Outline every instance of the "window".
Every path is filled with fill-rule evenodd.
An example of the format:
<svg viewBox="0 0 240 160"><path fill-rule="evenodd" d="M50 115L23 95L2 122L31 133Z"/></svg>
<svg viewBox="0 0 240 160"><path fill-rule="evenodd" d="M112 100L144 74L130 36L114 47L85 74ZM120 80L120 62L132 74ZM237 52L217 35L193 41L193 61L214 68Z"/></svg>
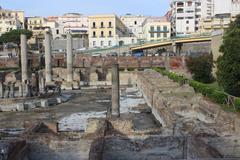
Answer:
<svg viewBox="0 0 240 160"><path fill-rule="evenodd" d="M187 19L186 24L189 24L189 20L188 21Z"/></svg>
<svg viewBox="0 0 240 160"><path fill-rule="evenodd" d="M104 31L101 31L101 37L104 37Z"/></svg>
<svg viewBox="0 0 240 160"><path fill-rule="evenodd" d="M157 26L157 31L160 32L161 31L161 27L159 26Z"/></svg>
<svg viewBox="0 0 240 160"><path fill-rule="evenodd" d="M112 22L109 22L109 28L112 28Z"/></svg>
<svg viewBox="0 0 240 160"><path fill-rule="evenodd" d="M93 47L97 46L96 45L96 41L93 41Z"/></svg>
<svg viewBox="0 0 240 160"><path fill-rule="evenodd" d="M109 31L109 37L112 37L112 31Z"/></svg>
<svg viewBox="0 0 240 160"><path fill-rule="evenodd" d="M151 26L150 29L150 31L154 32L154 26Z"/></svg>
<svg viewBox="0 0 240 160"><path fill-rule="evenodd" d="M134 24L137 25L137 21L135 21Z"/></svg>
<svg viewBox="0 0 240 160"><path fill-rule="evenodd" d="M57 34L59 34L59 30L57 28L56 33Z"/></svg>
<svg viewBox="0 0 240 160"><path fill-rule="evenodd" d="M157 33L157 37L160 38L161 36L161 34L159 33Z"/></svg>
<svg viewBox="0 0 240 160"><path fill-rule="evenodd" d="M150 34L151 38L154 38L154 33L152 33Z"/></svg>
<svg viewBox="0 0 240 160"><path fill-rule="evenodd" d="M186 27L186 30L189 31L189 27Z"/></svg>
<svg viewBox="0 0 240 160"><path fill-rule="evenodd" d="M187 1L188 6L192 6L192 2L190 0L188 3Z"/></svg>
<svg viewBox="0 0 240 160"><path fill-rule="evenodd" d="M108 41L108 46L112 46L112 41Z"/></svg>
<svg viewBox="0 0 240 160"><path fill-rule="evenodd" d="M101 47L102 46L104 45L104 41L99 42L101 43Z"/></svg>
<svg viewBox="0 0 240 160"><path fill-rule="evenodd" d="M105 23L101 22L101 28L104 28L104 24Z"/></svg>
<svg viewBox="0 0 240 160"><path fill-rule="evenodd" d="M93 31L93 37L96 37L96 33L97 32Z"/></svg>
<svg viewBox="0 0 240 160"><path fill-rule="evenodd" d="M178 8L180 9L177 9L177 13L184 13L184 10L182 8Z"/></svg>
<svg viewBox="0 0 240 160"><path fill-rule="evenodd" d="M163 29L164 32L168 32L168 30L167 26L164 26Z"/></svg>
<svg viewBox="0 0 240 160"><path fill-rule="evenodd" d="M167 37L167 33L164 33L163 37L164 36L165 39Z"/></svg>
<svg viewBox="0 0 240 160"><path fill-rule="evenodd" d="M93 27L91 28L96 28L96 24L97 23L93 22Z"/></svg>
<svg viewBox="0 0 240 160"><path fill-rule="evenodd" d="M135 42L133 38L132 40L132 44L136 43Z"/></svg>

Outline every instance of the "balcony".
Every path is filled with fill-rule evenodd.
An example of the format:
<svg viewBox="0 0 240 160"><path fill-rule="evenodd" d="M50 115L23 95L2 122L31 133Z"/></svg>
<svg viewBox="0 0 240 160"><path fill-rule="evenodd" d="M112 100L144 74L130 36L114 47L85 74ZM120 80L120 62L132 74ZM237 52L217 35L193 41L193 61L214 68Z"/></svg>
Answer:
<svg viewBox="0 0 240 160"><path fill-rule="evenodd" d="M169 30L149 30L149 33L169 33Z"/></svg>

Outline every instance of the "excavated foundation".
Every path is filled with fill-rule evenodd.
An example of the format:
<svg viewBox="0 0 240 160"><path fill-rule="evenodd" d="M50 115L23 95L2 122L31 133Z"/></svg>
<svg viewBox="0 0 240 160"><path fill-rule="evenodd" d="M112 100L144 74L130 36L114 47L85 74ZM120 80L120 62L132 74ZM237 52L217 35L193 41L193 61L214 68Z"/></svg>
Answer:
<svg viewBox="0 0 240 160"><path fill-rule="evenodd" d="M21 159L28 160L43 160L47 159L54 160L141 160L182 160L193 159L216 160L235 160L240 159L239 118L238 114L223 111L219 106L210 102L200 95L196 94L192 88L186 85L181 86L156 72L150 70L141 72L131 80L133 87L121 87L120 102L120 118L110 118L107 113L111 103L111 90L100 88L84 88L79 91L69 91L74 96L68 102L47 108L35 110L19 112L6 112L0 113L0 149L5 151L0 157L7 157L21 150Z"/></svg>

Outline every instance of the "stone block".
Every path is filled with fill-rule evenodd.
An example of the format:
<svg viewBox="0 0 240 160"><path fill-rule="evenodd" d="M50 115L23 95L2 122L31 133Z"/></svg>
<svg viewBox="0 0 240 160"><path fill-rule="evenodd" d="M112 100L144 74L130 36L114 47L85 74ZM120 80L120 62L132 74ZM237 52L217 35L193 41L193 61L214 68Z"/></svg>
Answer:
<svg viewBox="0 0 240 160"><path fill-rule="evenodd" d="M25 108L23 103L20 103L16 105L16 110L19 111L24 111L25 109Z"/></svg>
<svg viewBox="0 0 240 160"><path fill-rule="evenodd" d="M43 99L45 100L41 100L41 107L45 107L43 108L48 107L49 107L49 103L48 99Z"/></svg>

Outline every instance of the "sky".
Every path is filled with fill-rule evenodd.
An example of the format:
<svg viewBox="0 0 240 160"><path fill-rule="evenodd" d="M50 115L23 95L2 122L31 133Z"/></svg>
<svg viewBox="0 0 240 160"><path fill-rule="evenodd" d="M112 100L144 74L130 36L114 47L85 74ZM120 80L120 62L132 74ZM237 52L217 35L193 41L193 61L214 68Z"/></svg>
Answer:
<svg viewBox="0 0 240 160"><path fill-rule="evenodd" d="M127 13L138 15L155 16L164 16L167 11L169 7L169 0L0 0L0 6L5 9L20 10L25 10L25 16L59 16L65 13L73 12L80 13L88 15L98 14L115 13L119 15L124 15Z"/></svg>

